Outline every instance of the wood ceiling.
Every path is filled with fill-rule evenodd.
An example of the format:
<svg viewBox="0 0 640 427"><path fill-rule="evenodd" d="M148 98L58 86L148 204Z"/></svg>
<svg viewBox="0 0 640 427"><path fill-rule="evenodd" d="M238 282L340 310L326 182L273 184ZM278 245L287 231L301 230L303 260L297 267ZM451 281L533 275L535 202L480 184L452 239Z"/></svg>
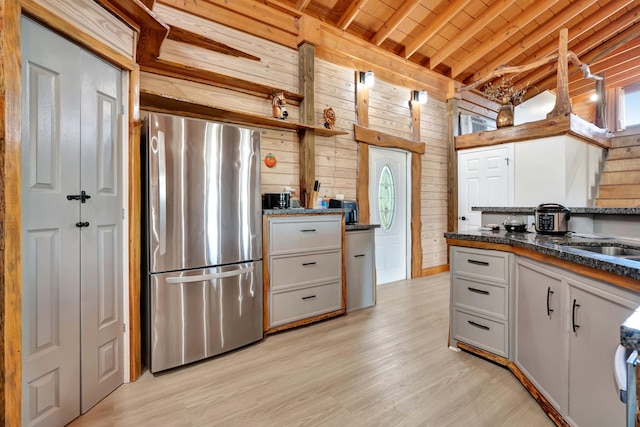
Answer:
<svg viewBox="0 0 640 427"><path fill-rule="evenodd" d="M567 27L569 32L569 49L591 68L592 73L605 73L607 87L627 86L640 81L640 1L636 0L279 0L284 4L401 57L465 84L472 83L499 67L525 65L557 52L559 30ZM555 88L555 62L528 72L517 75L513 79L517 86L529 84L541 91ZM570 94L572 98L593 93L595 86L593 80L583 79L581 73L570 64Z"/></svg>

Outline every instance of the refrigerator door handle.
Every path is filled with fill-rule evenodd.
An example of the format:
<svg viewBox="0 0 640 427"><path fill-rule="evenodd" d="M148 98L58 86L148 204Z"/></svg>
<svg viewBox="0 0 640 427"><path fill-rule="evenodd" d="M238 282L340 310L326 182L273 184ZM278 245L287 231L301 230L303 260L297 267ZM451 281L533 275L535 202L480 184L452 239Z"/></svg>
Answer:
<svg viewBox="0 0 640 427"><path fill-rule="evenodd" d="M166 225L167 221L166 214L167 197L166 178L166 162L165 139L165 133L159 130L158 131L157 141L158 145L158 199L159 233L158 237L159 253L163 255L166 254Z"/></svg>
<svg viewBox="0 0 640 427"><path fill-rule="evenodd" d="M229 277L237 276L245 273L249 273L254 270L254 266L252 265L245 268L241 268L237 270L230 271L219 273L214 273L194 276L174 277L167 278L166 281L168 283L180 283L199 282Z"/></svg>

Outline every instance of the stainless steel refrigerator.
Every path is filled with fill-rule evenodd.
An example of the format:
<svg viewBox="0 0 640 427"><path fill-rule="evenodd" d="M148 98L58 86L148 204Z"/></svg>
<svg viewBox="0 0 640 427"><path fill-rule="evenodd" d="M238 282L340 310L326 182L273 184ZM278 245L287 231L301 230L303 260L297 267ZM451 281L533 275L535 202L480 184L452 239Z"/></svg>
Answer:
<svg viewBox="0 0 640 427"><path fill-rule="evenodd" d="M143 290L143 333L147 365L152 373L182 365L238 348L263 338L262 307L262 225L260 183L260 135L258 131L232 125L168 115L150 114L145 121L142 132L144 173L143 196L146 222L143 226L146 256L147 283Z"/></svg>

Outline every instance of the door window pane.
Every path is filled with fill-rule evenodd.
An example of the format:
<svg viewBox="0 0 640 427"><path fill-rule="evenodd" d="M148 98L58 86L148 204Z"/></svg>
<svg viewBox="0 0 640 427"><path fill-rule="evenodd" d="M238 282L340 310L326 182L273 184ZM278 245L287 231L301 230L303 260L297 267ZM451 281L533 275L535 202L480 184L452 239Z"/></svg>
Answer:
<svg viewBox="0 0 640 427"><path fill-rule="evenodd" d="M378 200L379 214L382 227L387 230L391 227L393 221L395 208L395 183L389 166L385 165L381 172L378 187Z"/></svg>

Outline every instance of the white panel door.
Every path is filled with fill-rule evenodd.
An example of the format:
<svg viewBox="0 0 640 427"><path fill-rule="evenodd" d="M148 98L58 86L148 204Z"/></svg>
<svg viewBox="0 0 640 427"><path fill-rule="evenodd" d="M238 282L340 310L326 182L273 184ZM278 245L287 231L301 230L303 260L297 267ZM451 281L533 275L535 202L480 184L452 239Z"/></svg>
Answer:
<svg viewBox="0 0 640 427"><path fill-rule="evenodd" d="M410 198L407 189L410 178L407 167L408 153L402 151L370 147L369 154L369 181L370 223L381 224L380 228L375 229L375 256L377 284L383 284L408 278L408 244L409 240L408 231L408 214L410 210Z"/></svg>
<svg viewBox="0 0 640 427"><path fill-rule="evenodd" d="M22 416L24 426L57 426L64 425L80 414L80 355L79 351L80 333L79 305L80 291L80 230L76 225L80 212L80 203L68 201L65 196L78 190L79 178L78 169L80 149L80 95L77 84L79 80L79 49L28 20L23 20L22 35L23 114L22 139L22 225L23 247L22 251L23 369L23 391Z"/></svg>
<svg viewBox="0 0 640 427"><path fill-rule="evenodd" d="M122 383L122 318L121 213L122 201L119 189L118 117L120 73L61 37L27 19L22 19L23 92L22 160L23 288L23 426L57 426L66 424L95 402ZM83 201L68 199L67 195L79 195L83 190L92 198ZM109 84L97 83L107 79Z"/></svg>
<svg viewBox="0 0 640 427"><path fill-rule="evenodd" d="M513 144L506 144L498 146L478 149L458 151L458 231L477 230L481 225L481 212L471 210L472 207L492 207L513 206L514 200L514 165Z"/></svg>
<svg viewBox="0 0 640 427"><path fill-rule="evenodd" d="M120 180L119 131L120 89L121 75L119 70L83 51L81 55L81 103L82 107L81 136L81 188L91 195L91 199L81 205L81 221L90 224L81 232L81 310L82 412L84 413L123 382L123 353L121 259L120 250L123 246Z"/></svg>

